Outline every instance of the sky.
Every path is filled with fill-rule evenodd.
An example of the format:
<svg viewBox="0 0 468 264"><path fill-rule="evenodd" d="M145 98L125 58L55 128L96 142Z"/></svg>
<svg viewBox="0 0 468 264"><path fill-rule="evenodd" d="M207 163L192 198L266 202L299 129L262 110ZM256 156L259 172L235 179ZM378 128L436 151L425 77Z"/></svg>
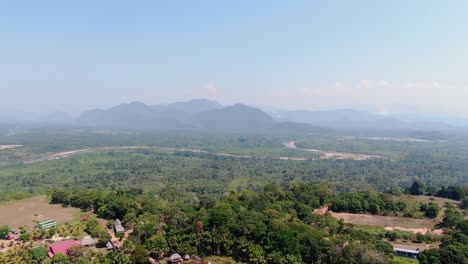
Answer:
<svg viewBox="0 0 468 264"><path fill-rule="evenodd" d="M89 0L71 1L0 1L0 111L48 112L58 110L73 113L92 108L106 108L117 104L134 101L156 104L199 98L215 99L224 104L240 102L289 109L309 109L313 110L346 108L367 109L381 113L392 113L401 111L447 114L468 118L468 15L468 1L406 1L332 1L281 1L267 0L209 1L201 0L147 1Z"/></svg>

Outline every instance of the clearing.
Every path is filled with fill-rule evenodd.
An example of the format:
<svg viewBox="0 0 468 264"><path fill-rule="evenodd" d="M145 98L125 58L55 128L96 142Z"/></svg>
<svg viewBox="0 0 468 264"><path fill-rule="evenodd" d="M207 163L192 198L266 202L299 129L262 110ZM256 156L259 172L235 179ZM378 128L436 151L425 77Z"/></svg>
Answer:
<svg viewBox="0 0 468 264"><path fill-rule="evenodd" d="M382 226L383 227L399 229L409 229L405 231L414 231L423 233L424 230L428 230L433 229L437 221L433 219L422 219L405 217L393 216L388 216L364 214L338 213L331 212L332 216L338 219L343 219L346 223L350 223L360 225Z"/></svg>
<svg viewBox="0 0 468 264"><path fill-rule="evenodd" d="M362 154L358 153L350 153L342 152L330 151L315 149L298 148L294 140L289 142L284 144L287 148L292 149L300 150L310 152L316 153L320 155L320 159L332 159L330 158L339 159L364 160L377 159L386 158L386 157L379 155Z"/></svg>
<svg viewBox="0 0 468 264"><path fill-rule="evenodd" d="M43 195L33 197L4 204L0 206L0 225L6 225L13 229L17 229L21 226L24 226L31 231L35 226L35 221L55 220L59 224L72 220L74 215L80 212L80 209L70 207L66 208L62 207L62 205L54 204L50 204L47 196Z"/></svg>
<svg viewBox="0 0 468 264"><path fill-rule="evenodd" d="M7 149L11 149L20 147L23 145L0 145L0 150Z"/></svg>

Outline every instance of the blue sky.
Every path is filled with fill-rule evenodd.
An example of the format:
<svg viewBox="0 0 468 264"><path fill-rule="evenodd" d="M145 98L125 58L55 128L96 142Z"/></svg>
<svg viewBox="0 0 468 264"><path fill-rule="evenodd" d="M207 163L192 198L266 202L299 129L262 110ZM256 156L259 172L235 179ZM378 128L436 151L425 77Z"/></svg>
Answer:
<svg viewBox="0 0 468 264"><path fill-rule="evenodd" d="M270 105L291 109L303 108L310 109L364 108L386 113L404 110L448 113L468 117L468 73L468 28L468 1L228 1L20 1L0 1L0 96L3 100L0 109L15 109L47 111L60 110L75 112L88 108L103 107L136 100L154 104L204 97L216 99L226 104L240 102L257 105Z"/></svg>

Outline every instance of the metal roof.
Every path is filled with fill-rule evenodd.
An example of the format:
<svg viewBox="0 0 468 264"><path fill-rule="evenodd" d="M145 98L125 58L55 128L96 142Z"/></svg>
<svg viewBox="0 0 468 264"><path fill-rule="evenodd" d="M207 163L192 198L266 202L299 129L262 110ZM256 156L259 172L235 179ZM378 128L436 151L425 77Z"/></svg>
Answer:
<svg viewBox="0 0 468 264"><path fill-rule="evenodd" d="M399 248L394 248L394 251L404 252L408 253L417 254L421 253L419 251L407 249Z"/></svg>

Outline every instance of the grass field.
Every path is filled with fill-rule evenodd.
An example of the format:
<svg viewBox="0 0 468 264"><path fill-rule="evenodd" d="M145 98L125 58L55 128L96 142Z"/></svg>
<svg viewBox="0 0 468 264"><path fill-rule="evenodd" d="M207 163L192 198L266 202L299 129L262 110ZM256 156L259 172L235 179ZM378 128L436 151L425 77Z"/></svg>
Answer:
<svg viewBox="0 0 468 264"><path fill-rule="evenodd" d="M416 259L408 258L403 257L395 256L392 263L395 264L416 264L420 262Z"/></svg>
<svg viewBox="0 0 468 264"><path fill-rule="evenodd" d="M382 227L386 228L395 227L399 227L400 229L408 231L424 233L428 230L434 229L434 228L443 218L447 203L452 205L458 208L460 202L458 201L438 197L422 196L405 195L396 197L395 200L401 200L407 203L408 207L415 207L410 211L418 211L419 209L420 203L437 203L441 208L438 217L434 219L424 218L422 212L420 212L419 218L415 218L395 216L388 216L365 214L337 213L332 213L333 216L339 219L343 219L345 222L368 227L376 227L374 228ZM425 232L424 229L428 229Z"/></svg>
<svg viewBox="0 0 468 264"><path fill-rule="evenodd" d="M49 199L44 195L40 195L25 199L11 202L6 204L0 205L0 225L6 225L11 228L16 229L21 226L24 226L31 230L35 227L34 221L54 220L58 223L64 223L72 219L74 215L78 214L81 210L74 208L65 208L60 205L49 204Z"/></svg>

